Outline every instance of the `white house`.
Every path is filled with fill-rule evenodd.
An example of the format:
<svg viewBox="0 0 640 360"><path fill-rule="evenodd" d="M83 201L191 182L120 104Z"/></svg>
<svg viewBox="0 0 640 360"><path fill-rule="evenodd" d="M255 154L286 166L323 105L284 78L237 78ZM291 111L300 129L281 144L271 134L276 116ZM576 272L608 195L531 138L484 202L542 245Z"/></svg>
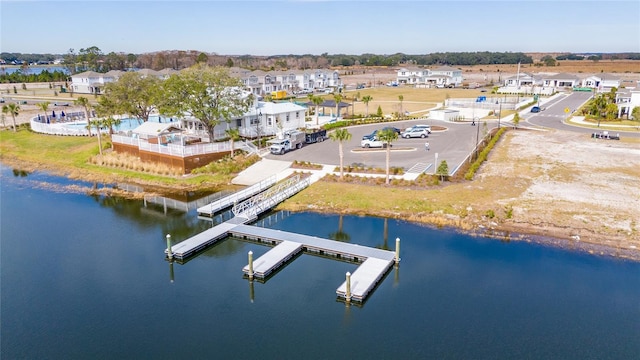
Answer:
<svg viewBox="0 0 640 360"><path fill-rule="evenodd" d="M342 82L338 71L320 69L304 71L272 71L266 72L259 70L251 71L235 68L231 72L232 75L241 79L242 83L247 87L249 91L255 95L263 96L274 91L286 90L290 93L304 89L317 89L342 86Z"/></svg>
<svg viewBox="0 0 640 360"><path fill-rule="evenodd" d="M618 118L625 116L629 119L634 108L636 107L640 107L640 88L636 87L634 90L634 88L626 89L627 88L619 89L616 93L616 97L615 101L618 108Z"/></svg>
<svg viewBox="0 0 640 360"><path fill-rule="evenodd" d="M92 71L86 71L81 73L75 74L71 76L72 81L71 85L71 89L76 93L99 94L103 91L102 90L107 83L117 80L117 77L112 73L99 73Z"/></svg>
<svg viewBox="0 0 640 360"><path fill-rule="evenodd" d="M433 70L422 68L402 68L397 71L397 82L400 84L425 85L433 87L456 87L461 85L463 81L462 72L461 70L448 66L442 66Z"/></svg>
<svg viewBox="0 0 640 360"><path fill-rule="evenodd" d="M560 73L552 75L544 75L541 77L542 87L565 88L572 88L580 85L580 79L576 76L571 74L563 73Z"/></svg>
<svg viewBox="0 0 640 360"><path fill-rule="evenodd" d="M619 88L621 83L621 79L617 76L610 74L602 73L587 77L582 80L582 87L587 87L592 88L599 92L609 92L613 88Z"/></svg>
<svg viewBox="0 0 640 360"><path fill-rule="evenodd" d="M229 123L223 122L214 128L214 135L215 139L225 138L227 129L237 128L241 136L249 138L256 138L262 136L272 136L284 131L296 129L305 127L305 113L308 108L289 102L283 102L279 103L269 102L255 101L253 106L244 114L240 117L231 120ZM197 135L204 138L209 138L206 130L202 125L199 120L191 117L186 117L180 120L181 128L190 134Z"/></svg>

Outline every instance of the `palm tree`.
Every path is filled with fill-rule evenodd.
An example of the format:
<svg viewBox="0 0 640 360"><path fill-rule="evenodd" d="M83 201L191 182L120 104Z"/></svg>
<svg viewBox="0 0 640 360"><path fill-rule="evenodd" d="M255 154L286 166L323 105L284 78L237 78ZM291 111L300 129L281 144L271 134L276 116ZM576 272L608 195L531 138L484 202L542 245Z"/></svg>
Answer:
<svg viewBox="0 0 640 360"><path fill-rule="evenodd" d="M386 180L385 182L388 186L389 182L390 158L390 154L391 142L397 140L398 134L392 129L388 128L383 130L378 131L377 136L379 140L385 143L386 147Z"/></svg>
<svg viewBox="0 0 640 360"><path fill-rule="evenodd" d="M95 119L88 122L89 126L95 126L97 134L99 149L99 154L102 155L102 148L101 139L102 135L100 129L104 125L104 121L100 119Z"/></svg>
<svg viewBox="0 0 640 360"><path fill-rule="evenodd" d="M234 142L240 139L240 133L238 128L231 128L226 130L225 131L228 136L229 136L230 140L230 149L231 147L230 155L233 159L234 155Z"/></svg>
<svg viewBox="0 0 640 360"><path fill-rule="evenodd" d="M369 115L369 113L368 106L369 102L373 100L372 96L368 95L362 97L362 101L365 103L366 109L366 117L370 116Z"/></svg>
<svg viewBox="0 0 640 360"><path fill-rule="evenodd" d="M85 114L87 121L89 133L89 136L92 136L91 132L90 119L90 115L89 111L91 107L91 105L89 101L86 97L79 97L78 99L74 101L74 104L83 107L85 111Z"/></svg>
<svg viewBox="0 0 640 360"><path fill-rule="evenodd" d="M8 113L12 116L13 126L13 131L17 133L17 127L15 118L18 116L20 110L21 110L18 104L14 103L9 103L11 104L7 104L2 107L2 112L6 114Z"/></svg>
<svg viewBox="0 0 640 360"><path fill-rule="evenodd" d="M336 105L336 121L340 116L339 110L340 102L341 102L343 97L341 94L335 93L333 95Z"/></svg>
<svg viewBox="0 0 640 360"><path fill-rule="evenodd" d="M312 102L313 102L315 106L316 118L316 125L320 124L319 123L319 105L323 103L324 101L324 99L322 97L318 96L313 96L312 98Z"/></svg>
<svg viewBox="0 0 640 360"><path fill-rule="evenodd" d="M403 107L403 99L404 99L403 95L399 95L398 97L400 102L400 117L403 117L404 116Z"/></svg>
<svg viewBox="0 0 640 360"><path fill-rule="evenodd" d="M340 179L343 180L343 161L344 155L343 146L343 142L351 139L351 133L345 128L338 128L328 136L333 141L339 141L339 148L340 170Z"/></svg>
<svg viewBox="0 0 640 360"><path fill-rule="evenodd" d="M50 102L46 101L37 104L38 108L40 108L44 113L45 119L46 119L48 108L50 104Z"/></svg>

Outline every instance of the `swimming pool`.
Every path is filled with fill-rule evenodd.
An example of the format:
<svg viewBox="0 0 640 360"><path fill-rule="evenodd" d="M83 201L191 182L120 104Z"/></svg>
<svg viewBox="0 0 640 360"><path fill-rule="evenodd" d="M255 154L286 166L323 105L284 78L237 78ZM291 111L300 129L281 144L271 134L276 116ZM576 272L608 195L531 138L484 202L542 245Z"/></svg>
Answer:
<svg viewBox="0 0 640 360"><path fill-rule="evenodd" d="M42 120L38 121L38 118L33 118L31 122L32 130L37 132L50 134L63 135L88 136L89 132L87 129L87 122L83 120L67 122L44 123ZM113 127L114 132L127 132L136 128L142 124L142 121L134 118L123 118L119 125ZM176 122L178 120L168 117L154 115L149 117L149 122L163 123ZM109 130L105 127L101 132L106 132ZM95 128L92 126L92 132L95 132Z"/></svg>

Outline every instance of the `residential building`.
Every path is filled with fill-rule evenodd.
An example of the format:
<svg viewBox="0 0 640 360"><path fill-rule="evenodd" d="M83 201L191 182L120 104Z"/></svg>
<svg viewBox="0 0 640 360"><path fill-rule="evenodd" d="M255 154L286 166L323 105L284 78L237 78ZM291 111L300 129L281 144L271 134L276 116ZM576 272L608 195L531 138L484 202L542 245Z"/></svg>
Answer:
<svg viewBox="0 0 640 360"><path fill-rule="evenodd" d="M618 118L624 118L630 119L632 112L635 107L640 107L640 86L634 88L627 88L617 89L615 101L618 108ZM640 85L640 82L637 83Z"/></svg>
<svg viewBox="0 0 640 360"><path fill-rule="evenodd" d="M402 68L397 71L397 84L408 84L417 86L440 87L457 87L461 85L463 81L462 72L461 70L448 66L442 66L432 70L424 68Z"/></svg>
<svg viewBox="0 0 640 360"><path fill-rule="evenodd" d="M619 88L621 83L621 79L617 76L611 74L601 73L602 74L597 74L587 77L582 80L582 87L588 87L594 89L598 92L609 92L613 88Z"/></svg>

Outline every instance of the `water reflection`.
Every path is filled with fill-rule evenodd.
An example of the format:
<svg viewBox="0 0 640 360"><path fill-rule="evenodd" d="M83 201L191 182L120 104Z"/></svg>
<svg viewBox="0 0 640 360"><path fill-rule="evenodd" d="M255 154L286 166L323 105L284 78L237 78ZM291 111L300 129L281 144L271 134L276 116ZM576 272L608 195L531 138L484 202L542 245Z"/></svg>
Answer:
<svg viewBox="0 0 640 360"><path fill-rule="evenodd" d="M329 234L330 239L342 242L349 242L351 238L351 236L347 233L343 231L343 215L339 215L338 224L338 230L335 232Z"/></svg>

